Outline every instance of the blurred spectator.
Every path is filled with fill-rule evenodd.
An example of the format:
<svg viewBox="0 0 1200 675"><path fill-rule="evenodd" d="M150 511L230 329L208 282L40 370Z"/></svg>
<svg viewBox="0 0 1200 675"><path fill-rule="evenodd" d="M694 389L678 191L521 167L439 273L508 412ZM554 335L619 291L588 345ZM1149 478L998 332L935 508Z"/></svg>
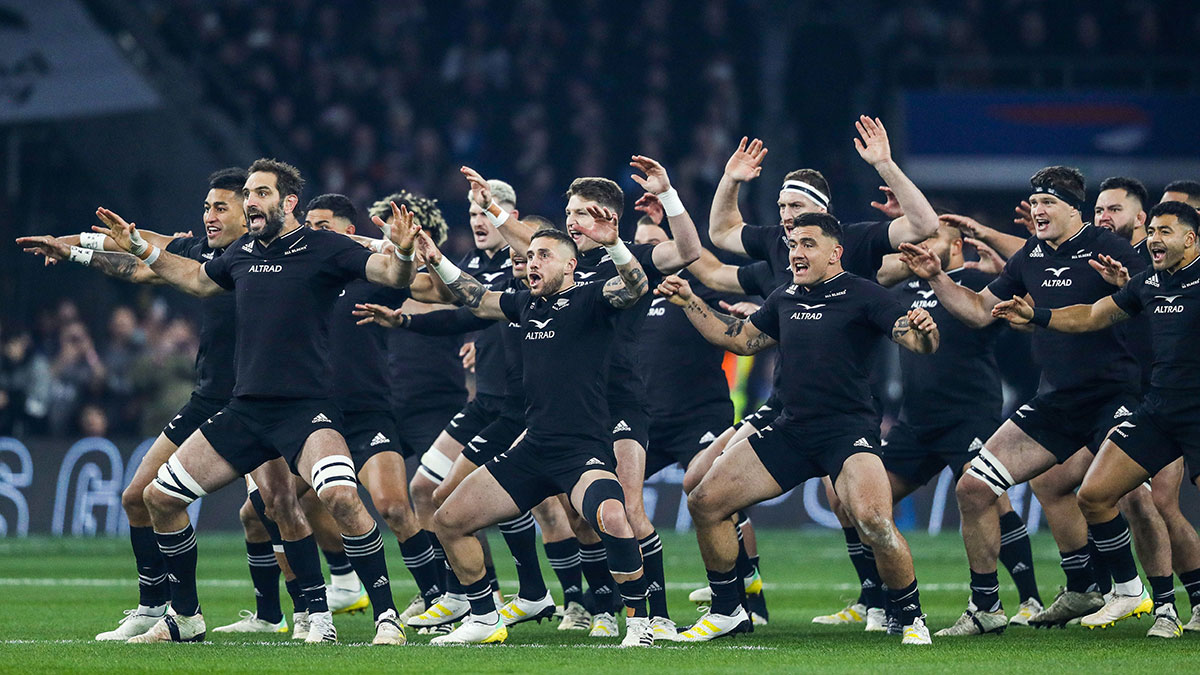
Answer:
<svg viewBox="0 0 1200 675"><path fill-rule="evenodd" d="M49 361L44 355L34 350L32 337L27 330L8 328L6 332L0 332L0 435L13 436L44 431L48 412L51 381Z"/></svg>
<svg viewBox="0 0 1200 675"><path fill-rule="evenodd" d="M101 405L90 403L83 406L80 410L77 424L79 435L85 437L107 437L109 432L109 420Z"/></svg>
<svg viewBox="0 0 1200 675"><path fill-rule="evenodd" d="M194 363L199 342L197 333L192 323L180 317L169 322L154 342L145 349L132 365L130 372L130 380L142 404L139 424L122 431L129 433L137 432L146 437L156 436L164 425L189 398L194 384Z"/></svg>
<svg viewBox="0 0 1200 675"><path fill-rule="evenodd" d="M57 353L53 357L50 368L52 379L50 391L49 426L52 433L59 435L66 433L77 417L80 407L91 397L99 398L103 392L107 372L85 325L80 321L71 321L60 328Z"/></svg>
<svg viewBox="0 0 1200 675"><path fill-rule="evenodd" d="M106 373L104 392L104 408L108 418L120 429L135 429L139 416L137 402L134 398L134 387L131 376L132 366L138 354L145 346L145 335L139 326L136 315L130 307L118 306L111 315L108 324L108 338L101 351L101 357Z"/></svg>

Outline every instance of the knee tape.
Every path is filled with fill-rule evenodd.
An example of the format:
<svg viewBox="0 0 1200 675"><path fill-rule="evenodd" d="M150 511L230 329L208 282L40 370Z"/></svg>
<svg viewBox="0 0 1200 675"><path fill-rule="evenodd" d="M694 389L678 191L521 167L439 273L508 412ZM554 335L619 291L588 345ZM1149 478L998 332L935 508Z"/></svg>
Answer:
<svg viewBox="0 0 1200 675"><path fill-rule="evenodd" d="M176 455L172 455L159 469L156 479L152 483L158 490L185 503L190 504L207 494L185 469Z"/></svg>
<svg viewBox="0 0 1200 675"><path fill-rule="evenodd" d="M633 574L642 568L641 551L635 537L619 538L607 533L599 515L599 508L602 503L609 500L617 500L623 504L624 492L618 480L604 478L594 481L586 490L583 497L583 515L600 537L607 553L609 569L614 574Z"/></svg>
<svg viewBox="0 0 1200 675"><path fill-rule="evenodd" d="M357 487L356 471L352 461L349 457L342 455L331 455L316 462L312 468L311 479L311 485L319 497L325 489L335 486Z"/></svg>
<svg viewBox="0 0 1200 675"><path fill-rule="evenodd" d="M983 448L975 458L969 463L967 472L987 484L997 496L1004 494L1006 490L1012 487L1014 481L1009 471L989 450Z"/></svg>
<svg viewBox="0 0 1200 675"><path fill-rule="evenodd" d="M423 474L437 485L441 485L445 478L450 472L454 461L434 448L430 448L421 457L419 469Z"/></svg>

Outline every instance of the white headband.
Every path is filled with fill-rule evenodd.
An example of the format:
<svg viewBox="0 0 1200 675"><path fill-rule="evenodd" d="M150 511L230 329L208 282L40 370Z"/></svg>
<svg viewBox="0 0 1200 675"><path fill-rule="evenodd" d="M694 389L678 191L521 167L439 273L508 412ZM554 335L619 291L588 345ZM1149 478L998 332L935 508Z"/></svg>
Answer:
<svg viewBox="0 0 1200 675"><path fill-rule="evenodd" d="M829 198L813 186L803 182L794 180L789 180L784 182L781 191L788 192L796 192L806 196L822 208L828 209L829 203Z"/></svg>

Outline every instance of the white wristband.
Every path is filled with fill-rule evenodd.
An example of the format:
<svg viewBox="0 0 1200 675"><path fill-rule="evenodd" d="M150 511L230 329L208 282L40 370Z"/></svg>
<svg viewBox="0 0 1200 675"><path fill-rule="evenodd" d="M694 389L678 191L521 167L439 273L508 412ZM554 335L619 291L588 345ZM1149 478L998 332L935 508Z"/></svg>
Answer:
<svg viewBox="0 0 1200 675"><path fill-rule="evenodd" d="M95 232L81 232L79 236L80 240L79 246L86 249L95 250L104 250L104 244L106 237L104 234Z"/></svg>
<svg viewBox="0 0 1200 675"><path fill-rule="evenodd" d="M149 245L140 235L136 230L132 230L130 235L131 247L129 252L140 258L147 249Z"/></svg>
<svg viewBox="0 0 1200 675"><path fill-rule="evenodd" d="M158 259L162 252L160 248L152 245L149 255L142 261L148 266L153 264Z"/></svg>
<svg viewBox="0 0 1200 675"><path fill-rule="evenodd" d="M457 280L462 274L460 269L453 263L444 257L441 261L434 266L435 271L444 283L449 284Z"/></svg>
<svg viewBox="0 0 1200 675"><path fill-rule="evenodd" d="M667 191L657 195L659 201L663 208L664 212L667 217L674 217L684 213L685 209L676 189L672 188Z"/></svg>
<svg viewBox="0 0 1200 675"><path fill-rule="evenodd" d="M620 266L628 263L633 260L632 254L626 245L623 241L618 240L617 243L611 246L605 246L605 249L614 264Z"/></svg>
<svg viewBox="0 0 1200 675"><path fill-rule="evenodd" d="M414 259L414 253L403 254L397 246L393 250L395 257L399 260L405 262L412 262Z"/></svg>
<svg viewBox="0 0 1200 675"><path fill-rule="evenodd" d="M90 265L94 252L94 250L77 246L71 246L68 259L72 262L86 266Z"/></svg>
<svg viewBox="0 0 1200 675"><path fill-rule="evenodd" d="M368 248L375 253L383 253L387 242L381 238L377 240L372 240Z"/></svg>
<svg viewBox="0 0 1200 675"><path fill-rule="evenodd" d="M493 215L490 209L492 205L497 204L493 201L484 211L486 216L493 225L498 228L503 226L507 222L511 214L500 207L501 215L497 216Z"/></svg>

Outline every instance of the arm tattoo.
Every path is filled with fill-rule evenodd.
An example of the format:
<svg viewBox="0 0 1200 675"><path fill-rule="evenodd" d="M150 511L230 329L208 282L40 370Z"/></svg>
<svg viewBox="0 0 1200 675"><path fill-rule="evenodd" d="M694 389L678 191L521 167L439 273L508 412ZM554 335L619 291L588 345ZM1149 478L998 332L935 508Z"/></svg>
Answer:
<svg viewBox="0 0 1200 675"><path fill-rule="evenodd" d="M746 344L746 350L751 353L755 353L764 349L770 345L773 339L768 335L764 333L759 334L759 335L749 339Z"/></svg>
<svg viewBox="0 0 1200 675"><path fill-rule="evenodd" d="M128 253L118 252L95 251L93 255L90 266L98 269L106 275L123 280L131 279L142 263L138 258Z"/></svg>
<svg viewBox="0 0 1200 675"><path fill-rule="evenodd" d="M741 334L747 320L738 318L718 312L713 311L713 316L722 322L726 327L724 333L727 337L735 337Z"/></svg>
<svg viewBox="0 0 1200 675"><path fill-rule="evenodd" d="M483 285L470 275L464 272L453 282L446 284L449 289L456 297L460 301L466 306L472 308L478 308L480 305L487 290Z"/></svg>
<svg viewBox="0 0 1200 675"><path fill-rule="evenodd" d="M892 329L892 337L893 341L898 341L909 332L910 328L909 320L906 316L898 318Z"/></svg>
<svg viewBox="0 0 1200 675"><path fill-rule="evenodd" d="M633 304L644 294L648 287L648 281L643 270L639 266L624 271L617 277L608 280L604 285L603 294L606 299L614 308L625 308Z"/></svg>

